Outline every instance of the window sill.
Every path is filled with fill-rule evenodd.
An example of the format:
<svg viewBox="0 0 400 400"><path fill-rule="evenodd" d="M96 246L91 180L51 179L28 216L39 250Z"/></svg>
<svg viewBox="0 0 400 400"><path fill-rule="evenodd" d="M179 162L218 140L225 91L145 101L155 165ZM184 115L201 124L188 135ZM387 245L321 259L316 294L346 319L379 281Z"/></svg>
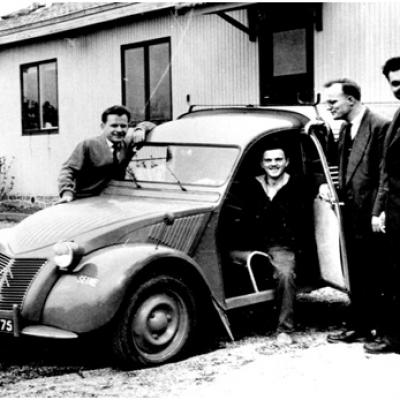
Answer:
<svg viewBox="0 0 400 400"><path fill-rule="evenodd" d="M57 134L59 133L59 128L58 127L54 128L38 129L27 129L22 131L22 136L44 135Z"/></svg>

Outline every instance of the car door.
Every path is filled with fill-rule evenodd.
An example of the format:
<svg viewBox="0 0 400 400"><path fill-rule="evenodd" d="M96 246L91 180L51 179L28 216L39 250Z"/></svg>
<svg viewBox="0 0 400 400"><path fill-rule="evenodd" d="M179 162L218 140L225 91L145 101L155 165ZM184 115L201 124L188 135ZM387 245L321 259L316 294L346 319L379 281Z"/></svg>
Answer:
<svg viewBox="0 0 400 400"><path fill-rule="evenodd" d="M314 148L310 150L319 159L314 159L313 164L318 164L318 168L320 175L320 184L324 183L328 186L332 201L323 200L318 196L315 197L313 206L314 210L314 215L315 235L321 278L329 285L344 291L350 291L348 272L348 266L344 234L339 199L336 191L332 173L336 169L328 165L323 148L316 135L312 131L308 131L310 140L309 146Z"/></svg>

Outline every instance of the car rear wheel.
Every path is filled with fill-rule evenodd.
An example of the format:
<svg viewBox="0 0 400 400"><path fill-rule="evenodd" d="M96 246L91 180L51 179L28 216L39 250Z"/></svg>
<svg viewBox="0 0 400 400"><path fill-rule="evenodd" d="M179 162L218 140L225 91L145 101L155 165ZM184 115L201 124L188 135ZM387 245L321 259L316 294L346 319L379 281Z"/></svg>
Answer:
<svg viewBox="0 0 400 400"><path fill-rule="evenodd" d="M113 351L118 361L127 366L151 366L168 362L183 356L192 344L197 320L197 313L195 300L190 290L186 284L177 278L166 275L150 278L140 285L134 292L122 311L113 336Z"/></svg>

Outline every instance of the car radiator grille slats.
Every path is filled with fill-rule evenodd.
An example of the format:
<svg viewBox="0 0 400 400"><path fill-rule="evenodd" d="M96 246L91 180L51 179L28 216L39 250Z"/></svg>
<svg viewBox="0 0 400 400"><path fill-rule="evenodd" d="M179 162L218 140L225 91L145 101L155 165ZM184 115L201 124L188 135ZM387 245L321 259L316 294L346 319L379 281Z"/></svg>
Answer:
<svg viewBox="0 0 400 400"><path fill-rule="evenodd" d="M19 258L13 259L6 256L0 253L0 310L12 310L14 304L21 306L27 290L34 277L40 269L47 261L43 259L35 259L29 258L23 259Z"/></svg>
<svg viewBox="0 0 400 400"><path fill-rule="evenodd" d="M165 223L160 223L153 226L149 235L149 242L153 243L157 243L171 247L184 252L189 253L196 238L205 216L203 214L188 217L180 218L174 221L172 225L168 225Z"/></svg>

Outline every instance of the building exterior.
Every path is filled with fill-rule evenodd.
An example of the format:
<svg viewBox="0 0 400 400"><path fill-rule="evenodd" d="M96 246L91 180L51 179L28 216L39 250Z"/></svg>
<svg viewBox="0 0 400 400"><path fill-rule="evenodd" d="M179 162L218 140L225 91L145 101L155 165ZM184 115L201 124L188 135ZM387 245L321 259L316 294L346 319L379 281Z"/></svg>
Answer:
<svg viewBox="0 0 400 400"><path fill-rule="evenodd" d="M15 176L14 195L35 197L57 195L56 181L60 166L80 139L99 133L100 114L107 106L123 103L132 110L135 122L146 119L158 123L175 118L188 110L189 104L275 104L313 101L326 80L344 76L355 79L363 88L363 101L390 117L397 106L380 71L386 59L399 54L400 38L398 34L400 6L399 2L351 3L147 3L60 3L23 10L0 20L0 122L2 129L0 137L0 156L14 157L12 172Z"/></svg>

